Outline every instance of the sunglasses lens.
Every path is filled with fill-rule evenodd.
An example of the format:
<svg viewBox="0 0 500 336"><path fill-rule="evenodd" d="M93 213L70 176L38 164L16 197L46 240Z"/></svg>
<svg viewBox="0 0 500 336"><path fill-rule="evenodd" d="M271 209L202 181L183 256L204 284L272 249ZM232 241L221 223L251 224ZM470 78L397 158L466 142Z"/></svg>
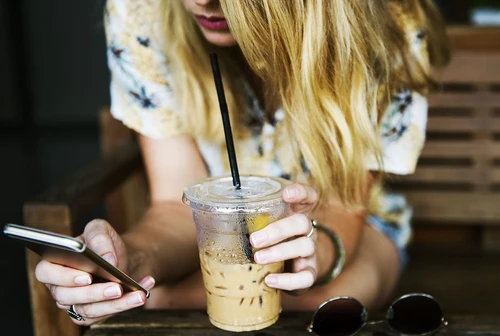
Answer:
<svg viewBox="0 0 500 336"><path fill-rule="evenodd" d="M411 295L401 299L394 303L389 311L388 322L393 329L403 334L413 335L429 333L438 329L442 323L443 313L437 301L431 297L423 295Z"/></svg>
<svg viewBox="0 0 500 336"><path fill-rule="evenodd" d="M320 336L342 336L351 335L358 331L363 325L366 319L366 315L364 312L364 308L357 300L346 298L341 298L339 299L335 299L323 305L315 314L313 324L313 331Z"/></svg>

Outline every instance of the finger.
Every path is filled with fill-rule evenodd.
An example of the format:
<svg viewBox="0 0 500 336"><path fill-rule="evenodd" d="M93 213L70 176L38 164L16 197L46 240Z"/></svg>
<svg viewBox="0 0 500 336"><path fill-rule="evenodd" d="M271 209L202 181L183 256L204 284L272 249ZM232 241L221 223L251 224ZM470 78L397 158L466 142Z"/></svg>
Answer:
<svg viewBox="0 0 500 336"><path fill-rule="evenodd" d="M318 196L315 190L309 186L297 183L288 186L284 188L283 193L283 197L285 201L289 203L308 204L314 204L318 200Z"/></svg>
<svg viewBox="0 0 500 336"><path fill-rule="evenodd" d="M90 274L85 272L68 267L52 263L45 260L41 260L37 265L35 269L35 276L37 280L43 283L48 284L67 287L83 286L91 284L92 278Z"/></svg>
<svg viewBox="0 0 500 336"><path fill-rule="evenodd" d="M148 290L152 289L155 285L155 279L152 277L148 275L149 276L146 276L139 281L139 284L144 287L144 288Z"/></svg>
<svg viewBox="0 0 500 336"><path fill-rule="evenodd" d="M288 260L299 258L303 258L308 257L314 255L316 249L316 245L314 241L309 237L301 237L296 239L278 244L266 249L256 252L254 256L256 262L260 264L268 264Z"/></svg>
<svg viewBox="0 0 500 336"><path fill-rule="evenodd" d="M309 268L297 273L290 273L272 274L268 275L265 279L265 283L270 287L289 291L310 288L314 284L315 278L314 270Z"/></svg>
<svg viewBox="0 0 500 336"><path fill-rule="evenodd" d="M51 286L49 287L54 297L59 308L64 309L69 309L70 305L101 302L107 300L120 297L122 294L122 289L117 283L106 283L102 284L97 284L83 288L64 288L56 286ZM153 288L155 284L155 280L150 276L145 276L139 283L145 288L149 290ZM85 292L80 289L88 289Z"/></svg>
<svg viewBox="0 0 500 336"><path fill-rule="evenodd" d="M61 309L66 310L70 309L70 305L63 305L57 302L56 303L57 307Z"/></svg>
<svg viewBox="0 0 500 336"><path fill-rule="evenodd" d="M115 241L119 239L117 234L110 224L105 221L100 219L96 219L88 223L86 226L82 237L87 245L99 255L114 266L118 266L117 255L114 246Z"/></svg>
<svg viewBox="0 0 500 336"><path fill-rule="evenodd" d="M79 321L73 318L70 318L72 322L73 322L78 325L83 326L89 326L97 322L102 321L112 316L113 315L105 315L94 319L81 316L84 318L83 319ZM66 306L60 305L58 304L57 306L62 309L66 311L71 309L71 306ZM75 306L73 310L77 312L80 315Z"/></svg>
<svg viewBox="0 0 500 336"><path fill-rule="evenodd" d="M145 294L141 291L135 291L124 295L118 299L107 301L103 301L90 304L75 305L75 311L76 311L85 318L94 319L99 319L109 315L115 314L121 312L144 305L146 298Z"/></svg>
<svg viewBox="0 0 500 336"><path fill-rule="evenodd" d="M83 320L79 321L72 319L74 323L79 325L86 326L91 325L97 322L102 321L112 316L115 312L110 314L94 317L86 316ZM139 282L143 287L149 290L153 288L155 284L155 280L150 276L146 276ZM134 297L128 299L130 307L133 308L142 305L142 299L138 304L134 303ZM64 305L56 301L56 305L61 309L65 310L69 310L71 307L71 305ZM99 305L95 310L99 311ZM79 312L76 309L77 305L75 305L75 311ZM114 311L119 312L117 311L124 311L119 309ZM85 310L85 305L81 307ZM89 316L93 313L88 313ZM141 295L144 297L145 301L145 295ZM112 301L106 301L111 303ZM95 306L98 303L94 303ZM129 293L128 295L134 293ZM92 309L91 307L87 309ZM104 312L106 309L104 307ZM82 317L84 315L80 314Z"/></svg>
<svg viewBox="0 0 500 336"><path fill-rule="evenodd" d="M100 283L76 288L74 287L50 286L50 291L53 297L59 304L63 305L82 304L91 303L114 299L121 297L123 293L122 287L116 283L111 282L107 283Z"/></svg>
<svg viewBox="0 0 500 336"><path fill-rule="evenodd" d="M297 236L306 235L312 230L312 222L306 215L300 214L293 214L293 215L272 223L263 229L255 232L251 234L250 239L252 246L259 248L270 246L282 241Z"/></svg>

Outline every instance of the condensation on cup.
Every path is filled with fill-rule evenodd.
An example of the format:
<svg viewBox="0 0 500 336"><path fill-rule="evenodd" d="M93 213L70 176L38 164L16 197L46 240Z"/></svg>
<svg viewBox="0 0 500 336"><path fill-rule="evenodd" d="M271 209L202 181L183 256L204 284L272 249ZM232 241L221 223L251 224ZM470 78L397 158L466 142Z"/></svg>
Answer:
<svg viewBox="0 0 500 336"><path fill-rule="evenodd" d="M255 263L253 257L254 251L249 242L249 235L263 228L269 224L288 215L290 211L289 205L282 200L282 189L291 182L284 179L270 177L241 175L241 189L236 190L230 177L212 178L190 185L184 189L183 202L191 206L196 226L200 261L207 300L207 310L211 323L219 328L235 332L258 330L268 327L278 320L281 309L281 291L267 286L263 279L269 274L283 272L283 262L261 265Z"/></svg>

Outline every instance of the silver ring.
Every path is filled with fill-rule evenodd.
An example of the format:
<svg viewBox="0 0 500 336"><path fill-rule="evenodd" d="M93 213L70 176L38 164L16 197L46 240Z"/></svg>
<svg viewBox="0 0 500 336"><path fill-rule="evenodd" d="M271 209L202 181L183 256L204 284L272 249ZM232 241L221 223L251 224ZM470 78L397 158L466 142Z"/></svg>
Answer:
<svg viewBox="0 0 500 336"><path fill-rule="evenodd" d="M316 228L317 224L317 223L314 219L310 221L312 226L310 232L305 236L307 237L311 237L313 234Z"/></svg>
<svg viewBox="0 0 500 336"><path fill-rule="evenodd" d="M72 318L78 321L85 321L85 319L79 314L75 311L75 305L71 305L70 308L71 309L66 310L67 314Z"/></svg>

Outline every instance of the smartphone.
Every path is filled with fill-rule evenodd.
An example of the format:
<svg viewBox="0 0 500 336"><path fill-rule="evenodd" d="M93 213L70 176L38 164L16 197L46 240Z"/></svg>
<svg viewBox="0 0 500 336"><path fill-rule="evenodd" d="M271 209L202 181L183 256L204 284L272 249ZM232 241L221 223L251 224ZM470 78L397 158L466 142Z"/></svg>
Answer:
<svg viewBox="0 0 500 336"><path fill-rule="evenodd" d="M104 282L111 281L121 284L124 292L141 290L146 294L146 298L149 298L150 292L144 288L129 276L122 271L105 260L82 242L72 237L16 224L6 224L3 230L4 234L12 238L18 239L28 248L50 262L84 271L93 275L93 282Z"/></svg>

